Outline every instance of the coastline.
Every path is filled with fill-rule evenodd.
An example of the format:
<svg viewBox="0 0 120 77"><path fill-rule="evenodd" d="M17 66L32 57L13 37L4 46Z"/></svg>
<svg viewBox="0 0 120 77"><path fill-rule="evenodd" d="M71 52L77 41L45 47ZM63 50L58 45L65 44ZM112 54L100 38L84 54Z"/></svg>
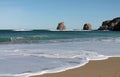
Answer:
<svg viewBox="0 0 120 77"><path fill-rule="evenodd" d="M28 76L31 77L120 77L120 66L119 68L120 62L120 57L108 57L108 58L100 60L89 60L89 62L84 65L71 69L67 69L69 70L53 73L48 73L40 75L39 74L35 75Z"/></svg>

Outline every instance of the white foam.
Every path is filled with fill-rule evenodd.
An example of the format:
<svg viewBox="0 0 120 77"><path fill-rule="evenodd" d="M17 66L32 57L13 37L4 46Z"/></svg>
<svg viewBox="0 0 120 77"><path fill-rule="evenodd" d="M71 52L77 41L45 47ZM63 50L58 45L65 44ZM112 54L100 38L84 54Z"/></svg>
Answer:
<svg viewBox="0 0 120 77"><path fill-rule="evenodd" d="M0 74L0 77L26 77L30 74L28 73L25 73L21 74Z"/></svg>
<svg viewBox="0 0 120 77"><path fill-rule="evenodd" d="M114 51L116 55L117 53L116 54L117 50L119 53L119 44L113 43L106 41L107 42L96 41L92 41L87 42L78 42L62 43L46 44L45 45L41 44L34 44L27 46L29 45L23 45L25 44L19 45L14 45L14 46L12 45L7 47L5 46L3 50L3 46L2 48L1 46L0 55L5 56L3 55L8 56L7 60L10 57L16 56L15 59L18 56L23 57L24 60L24 57L23 56L30 58L30 59L26 59L26 62L30 60L32 58L35 57L35 59L38 59L44 57L44 58L57 59L70 59L74 60L74 59L78 61L81 59L83 59L83 60L82 64L77 65L77 64L72 66L72 65L67 67L63 67L61 66L56 69L41 71L36 73L31 73L15 74L5 74L1 75L0 73L0 77L6 76L11 77L27 77L33 75L40 75L48 73L53 73L60 72L75 68L80 67L84 65L90 61L88 60L100 60L107 59L109 57L114 57L112 56L103 56L108 54L109 53L111 53L113 56ZM104 55L100 55L100 53L102 54ZM5 57L1 57L2 59ZM8 48L12 47L11 48L11 49ZM95 51L97 52L92 52ZM107 53L107 54L103 54L106 53ZM32 72L34 72L33 70ZM117 58L117 55L116 56ZM31 67L30 68L31 70Z"/></svg>
<svg viewBox="0 0 120 77"><path fill-rule="evenodd" d="M26 77L38 75L41 75L49 73L56 73L63 72L68 70L73 69L84 66L85 65L91 60L104 60L109 58L110 57L112 56L106 56L100 55L99 58L95 59L91 59L87 58L86 62L83 63L76 66L65 68L62 69L62 68L58 70L58 68L56 71L50 70L40 72L34 73L32 73L26 76Z"/></svg>
<svg viewBox="0 0 120 77"><path fill-rule="evenodd" d="M47 70L35 73L29 73L15 74L0 74L0 77L27 77L37 75L42 75L48 73L56 73L65 71L71 69L77 68L83 66L89 62L91 60L104 60L109 58L110 57L120 57L120 56L109 56L99 55L97 56L95 57L97 58L93 57L95 58L91 57L93 58L89 57L89 59L87 56L86 60L83 60L85 61L81 64L74 66L66 67L56 68L58 69Z"/></svg>
<svg viewBox="0 0 120 77"><path fill-rule="evenodd" d="M62 67L64 68L60 68L52 70L47 70L39 72L33 73L29 73L15 74L0 74L0 77L28 77L37 75L41 75L49 73L56 73L63 72L68 70L73 69L84 66L85 65L90 61L93 60L97 60L95 61L100 60L105 60L111 57L120 57L120 56L100 56L102 57L98 56L100 57L96 59L91 59L87 58L86 62L83 63L76 66L68 67L66 68Z"/></svg>
<svg viewBox="0 0 120 77"><path fill-rule="evenodd" d="M16 49L14 50L6 50L3 52L0 53L3 55L10 55L14 56L12 55L19 56L17 55L22 56L34 56L39 57L52 58L63 58L70 59L77 58L81 58L88 57L92 59L93 58L97 58L99 54L96 52L91 52L82 50L80 51L74 51L74 54L73 51L69 51L69 53L67 50L65 54L65 51L60 51L59 53L46 51L42 51L42 52L38 50L34 51L35 50L27 50L29 51Z"/></svg>
<svg viewBox="0 0 120 77"><path fill-rule="evenodd" d="M109 38L101 39L101 41L106 42L120 42L120 37L115 37L117 38Z"/></svg>

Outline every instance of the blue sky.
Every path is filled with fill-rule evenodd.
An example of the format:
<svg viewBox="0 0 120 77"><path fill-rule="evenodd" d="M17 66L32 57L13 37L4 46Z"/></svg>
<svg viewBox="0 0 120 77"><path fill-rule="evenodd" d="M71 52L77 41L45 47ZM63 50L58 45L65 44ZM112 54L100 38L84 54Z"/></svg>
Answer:
<svg viewBox="0 0 120 77"><path fill-rule="evenodd" d="M92 24L93 28L93 29L97 29L102 23L102 21L112 19L120 16L120 0L0 0L0 29L50 29L55 30L59 22L64 22L67 27L68 30L75 29L82 29L82 28L85 23L89 23Z"/></svg>

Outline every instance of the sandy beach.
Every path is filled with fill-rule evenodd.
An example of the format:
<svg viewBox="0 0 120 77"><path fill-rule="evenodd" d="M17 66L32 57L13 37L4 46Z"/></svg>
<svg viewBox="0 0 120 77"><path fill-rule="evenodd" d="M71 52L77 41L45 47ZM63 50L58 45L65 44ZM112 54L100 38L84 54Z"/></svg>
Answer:
<svg viewBox="0 0 120 77"><path fill-rule="evenodd" d="M68 70L61 72L57 73L53 73L49 74L48 72L48 74L33 76L29 76L32 77L120 77L120 57L111 57L105 60L90 61L85 65L81 67L73 69Z"/></svg>

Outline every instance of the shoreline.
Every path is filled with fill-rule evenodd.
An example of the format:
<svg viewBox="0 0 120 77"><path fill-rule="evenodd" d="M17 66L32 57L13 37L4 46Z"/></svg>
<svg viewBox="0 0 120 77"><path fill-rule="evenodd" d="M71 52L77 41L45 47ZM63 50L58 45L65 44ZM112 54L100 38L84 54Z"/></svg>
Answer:
<svg viewBox="0 0 120 77"><path fill-rule="evenodd" d="M107 69L108 67L104 67L103 65L105 64L103 63L107 63L105 65L108 65L109 67L110 69L110 65L111 67L113 67L117 68L115 67L119 68L119 74L120 72L120 67L116 65L112 65L110 64L114 64L116 62L114 61L119 61L118 64L119 62L119 66L120 64L120 57L116 57L118 56L114 57L109 56L102 59L100 59L90 60L88 58L88 62L85 63L81 65L75 67L71 67L71 68L56 72L48 72L47 74L47 72L32 74L27 77L61 77L61 73L63 76L64 77L70 77L78 74L80 74L76 72L79 72L79 70L81 75L84 74L90 73L88 72L86 73L82 71L84 70L88 71L86 70L90 71L90 70L95 72L100 70L96 70L96 71L90 68L95 68L102 67L106 68ZM91 77L90 75L86 76L82 75L84 76L81 76L81 77L85 76L83 77L89 77L90 76ZM98 77L100 76L95 76L93 75L92 77ZM69 75L69 74L73 73L73 75ZM105 77L109 77L107 76L102 76ZM99 64L97 63L101 63L101 65ZM109 71L109 70L105 70L108 71ZM70 72L72 73L68 73L69 72ZM83 69L84 68L86 69Z"/></svg>

